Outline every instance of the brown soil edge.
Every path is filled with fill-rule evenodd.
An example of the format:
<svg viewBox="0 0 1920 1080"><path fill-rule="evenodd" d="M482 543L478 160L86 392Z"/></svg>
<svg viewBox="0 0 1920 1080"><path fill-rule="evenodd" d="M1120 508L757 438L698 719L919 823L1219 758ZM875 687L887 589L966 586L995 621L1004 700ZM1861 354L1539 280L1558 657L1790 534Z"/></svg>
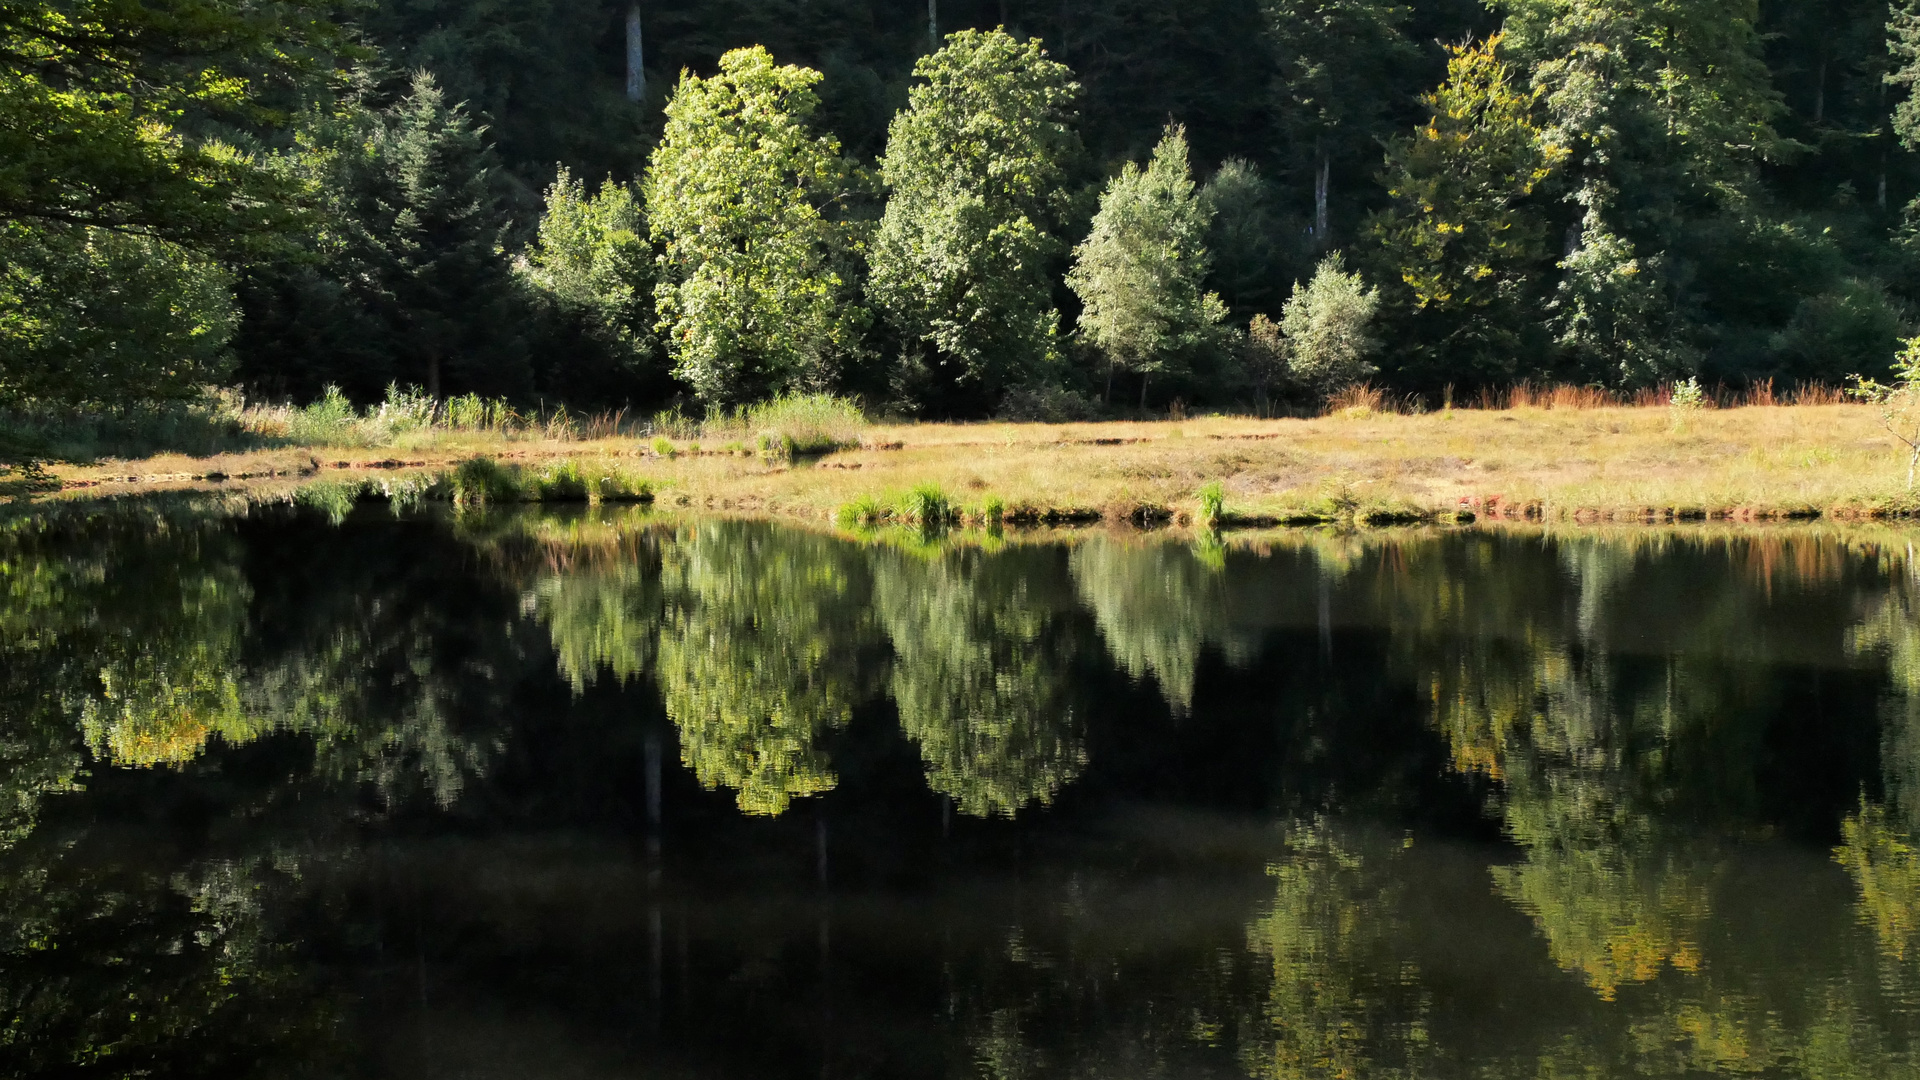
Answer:
<svg viewBox="0 0 1920 1080"><path fill-rule="evenodd" d="M1465 499L1452 508L1353 505L1304 507L1265 513L1226 512L1211 527L1221 532L1324 527L1372 528L1511 524L1593 526L1672 526L1707 522L1758 525L1817 522L1902 522L1920 519L1920 506L1900 504L1778 507L1747 505L1704 507L1677 506L1567 507L1540 500L1517 502L1489 496ZM454 463L390 458L367 461L311 459L301 466L229 473L221 471L97 475L64 480L57 491L26 491L23 484L0 481L0 494L19 506L137 498L148 495L196 493L248 497L264 502L293 500L302 488L324 482L373 479L449 466ZM1192 508L1132 502L1106 506L1019 504L1007 507L996 523L962 513L954 523L968 527L999 523L1021 528L1082 528L1101 525L1147 530L1197 525ZM654 499L659 508L755 517L833 520L833 510L756 498L694 497L668 488ZM489 456L509 461L530 455L509 453Z"/></svg>

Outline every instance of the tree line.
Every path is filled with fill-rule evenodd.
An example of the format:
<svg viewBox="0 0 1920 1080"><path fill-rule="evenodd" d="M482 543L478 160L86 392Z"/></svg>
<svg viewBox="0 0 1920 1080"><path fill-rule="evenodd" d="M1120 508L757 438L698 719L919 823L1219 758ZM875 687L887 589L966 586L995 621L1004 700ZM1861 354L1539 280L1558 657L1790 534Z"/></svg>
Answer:
<svg viewBox="0 0 1920 1080"><path fill-rule="evenodd" d="M737 406L791 390L842 392L905 415L1070 418L1169 406L1268 409L1308 404L1363 378L1434 402L1525 379L1623 389L1679 380L1825 382L1883 373L1915 321L1914 139L1920 136L1920 10L1854 2L1511 0L1497 7L1381 0L1064 0L934 5L876 0L427 5L391 0L370 5L0 0L0 401L15 407L115 408L237 383L256 396L310 401L331 384L370 402L392 385L593 407Z"/></svg>

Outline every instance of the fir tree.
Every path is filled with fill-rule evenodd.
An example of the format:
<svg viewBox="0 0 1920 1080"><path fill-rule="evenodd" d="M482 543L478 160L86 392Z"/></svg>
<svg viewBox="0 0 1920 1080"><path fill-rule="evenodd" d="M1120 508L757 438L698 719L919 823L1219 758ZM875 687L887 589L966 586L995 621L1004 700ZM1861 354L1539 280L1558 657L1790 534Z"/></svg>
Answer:
<svg viewBox="0 0 1920 1080"><path fill-rule="evenodd" d="M520 295L500 242L505 221L495 185L496 161L483 129L473 125L462 105L449 105L430 73L416 74L408 94L382 117L349 174L356 190L350 246L356 292L385 323L398 381L422 382L431 396L469 392L515 395L530 390L531 374L519 335Z"/></svg>

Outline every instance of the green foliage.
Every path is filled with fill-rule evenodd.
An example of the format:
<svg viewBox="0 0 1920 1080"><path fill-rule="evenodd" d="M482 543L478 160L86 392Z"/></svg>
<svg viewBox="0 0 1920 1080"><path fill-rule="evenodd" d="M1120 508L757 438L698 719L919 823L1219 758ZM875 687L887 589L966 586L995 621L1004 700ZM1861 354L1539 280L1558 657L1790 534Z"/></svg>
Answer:
<svg viewBox="0 0 1920 1080"><path fill-rule="evenodd" d="M1324 258L1304 289L1297 285L1283 311L1279 326L1285 338L1289 378L1323 395L1362 381L1375 370L1367 358L1379 345L1369 331L1380 300L1378 291L1367 287L1360 273L1345 273L1341 256L1337 252Z"/></svg>
<svg viewBox="0 0 1920 1080"><path fill-rule="evenodd" d="M1224 490L1219 481L1212 481L1202 487L1197 494L1199 505L1197 521L1202 527L1209 528L1217 526L1224 517Z"/></svg>
<svg viewBox="0 0 1920 1080"><path fill-rule="evenodd" d="M730 415L716 414L702 426L709 436L717 438L738 434L741 446L749 441L786 456L820 454L858 446L868 422L857 402L829 394L789 392L746 407Z"/></svg>
<svg viewBox="0 0 1920 1080"><path fill-rule="evenodd" d="M1142 375L1142 405L1149 374L1183 373L1205 366L1221 352L1226 339L1222 326L1228 312L1217 295L1203 291L1211 260L1205 245L1208 220L1206 204L1195 196L1184 130L1169 128L1145 170L1129 162L1103 193L1091 236L1075 250L1075 264L1065 279L1083 303L1078 329L1115 364Z"/></svg>
<svg viewBox="0 0 1920 1080"><path fill-rule="evenodd" d="M655 358L653 254L640 206L631 187L607 180L596 195L588 197L585 186L563 167L547 193L537 237L518 265L528 283L557 307L562 318L580 325L585 343L604 355L611 371L600 377L607 382L632 386Z"/></svg>
<svg viewBox="0 0 1920 1080"><path fill-rule="evenodd" d="M0 404L106 409L146 402L195 399L230 371L229 343L237 320L228 273L218 265L171 242L137 234L62 225L33 226L17 223L0 225Z"/></svg>
<svg viewBox="0 0 1920 1080"><path fill-rule="evenodd" d="M1499 34L1451 49L1446 82L1422 100L1432 110L1428 123L1392 143L1386 179L1394 205L1371 221L1367 236L1379 246L1376 259L1407 340L1393 366L1404 378L1422 383L1498 381L1526 373L1528 329L1537 322L1541 287L1550 270L1546 217L1529 199L1566 153L1547 139L1533 118L1542 90L1516 85L1516 72L1498 57Z"/></svg>
<svg viewBox="0 0 1920 1080"><path fill-rule="evenodd" d="M776 64L764 48L729 51L712 79L685 74L667 107L667 128L646 172L645 199L653 239L665 247L656 299L678 375L709 403L732 404L795 388L819 390L832 386L856 351L865 320L845 265L859 238L859 228L834 214L835 206L864 182L856 166L841 157L837 138L812 133L807 124L817 107L818 71Z"/></svg>
<svg viewBox="0 0 1920 1080"><path fill-rule="evenodd" d="M1285 283L1311 264L1304 224L1284 210L1284 192L1247 159L1228 158L1201 189L1199 199L1210 226L1205 245L1212 257L1210 281L1230 310L1243 317L1278 306Z"/></svg>
<svg viewBox="0 0 1920 1080"><path fill-rule="evenodd" d="M274 114L262 107L261 94L319 80L343 40L330 19L339 7L329 0L260 6L231 0L157 0L148 4L105 0L5 0L0 5L0 222L80 231L95 228L205 248L281 229L300 188L216 133L223 123L231 136L273 127Z"/></svg>
<svg viewBox="0 0 1920 1080"><path fill-rule="evenodd" d="M907 109L894 118L880 171L889 199L870 253L870 294L905 342L907 367L899 376L908 395L937 406L990 409L1008 386L1054 379L1058 317L1053 305L1051 263L1063 249L1056 234L1071 205L1066 176L1080 149L1070 124L1077 90L1068 69L1050 59L1038 40L1019 41L1003 31L964 32L950 36L944 48L918 62Z"/></svg>
<svg viewBox="0 0 1920 1080"><path fill-rule="evenodd" d="M1920 336L1906 341L1895 361L1892 382L1884 384L1872 379L1855 375L1851 395L1876 407L1883 428L1908 450L1907 491L1912 492L1920 462Z"/></svg>

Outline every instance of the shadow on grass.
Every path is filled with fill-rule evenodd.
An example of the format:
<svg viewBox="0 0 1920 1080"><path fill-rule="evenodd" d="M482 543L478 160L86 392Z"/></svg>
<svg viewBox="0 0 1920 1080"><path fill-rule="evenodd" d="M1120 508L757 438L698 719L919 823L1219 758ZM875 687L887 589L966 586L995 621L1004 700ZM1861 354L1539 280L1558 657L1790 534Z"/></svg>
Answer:
<svg viewBox="0 0 1920 1080"><path fill-rule="evenodd" d="M0 465L39 461L90 464L106 458L133 459L171 452L197 457L291 446L293 441L249 431L230 415L224 415L211 405L192 403L166 403L95 412L18 409L0 410Z"/></svg>

